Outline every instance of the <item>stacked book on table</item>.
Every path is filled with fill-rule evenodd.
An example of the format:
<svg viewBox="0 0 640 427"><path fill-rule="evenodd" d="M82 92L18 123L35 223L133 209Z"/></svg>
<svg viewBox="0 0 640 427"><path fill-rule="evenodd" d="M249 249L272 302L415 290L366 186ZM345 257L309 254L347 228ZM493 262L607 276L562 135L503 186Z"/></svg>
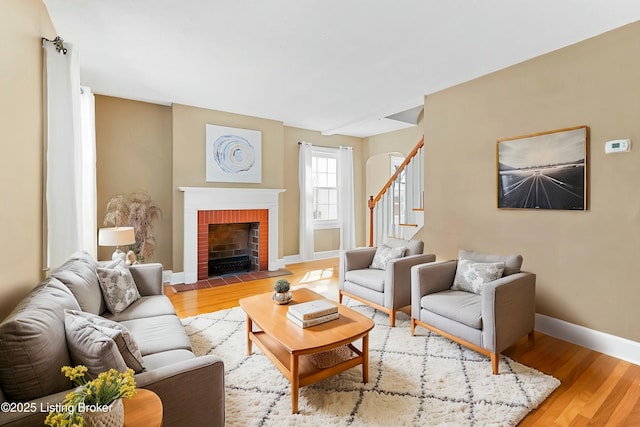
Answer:
<svg viewBox="0 0 640 427"><path fill-rule="evenodd" d="M287 318L300 327L305 328L324 323L339 318L338 306L327 300L320 299L298 304L292 305L288 307Z"/></svg>

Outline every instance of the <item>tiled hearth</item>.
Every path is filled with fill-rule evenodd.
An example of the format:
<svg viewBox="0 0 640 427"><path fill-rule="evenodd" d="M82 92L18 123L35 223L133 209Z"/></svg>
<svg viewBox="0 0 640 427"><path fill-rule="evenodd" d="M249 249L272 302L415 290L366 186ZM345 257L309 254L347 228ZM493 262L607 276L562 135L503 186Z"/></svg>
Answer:
<svg viewBox="0 0 640 427"><path fill-rule="evenodd" d="M180 292L194 290L204 289L233 284L268 278L283 276L291 274L289 270L282 268L274 271L257 271L235 274L231 274L210 278L206 280L200 280L192 284L178 284L171 287L174 292Z"/></svg>
<svg viewBox="0 0 640 427"><path fill-rule="evenodd" d="M260 234L259 263L261 271L274 271L284 266L278 258L278 195L286 190L281 189L192 187L178 187L184 194L184 260L183 264L184 272L183 284L191 284L203 279L207 280L208 236L208 224L220 221L227 223L246 222L260 222Z"/></svg>

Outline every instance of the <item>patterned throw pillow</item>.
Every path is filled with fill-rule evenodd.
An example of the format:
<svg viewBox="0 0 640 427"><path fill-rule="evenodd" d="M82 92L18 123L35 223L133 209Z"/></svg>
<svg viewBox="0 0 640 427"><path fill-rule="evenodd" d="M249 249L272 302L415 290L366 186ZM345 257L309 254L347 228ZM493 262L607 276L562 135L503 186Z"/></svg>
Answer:
<svg viewBox="0 0 640 427"><path fill-rule="evenodd" d="M394 248L384 244L383 245L378 246L371 265L370 264L370 268L377 269L385 270L387 265L391 260L403 257L405 253L406 249L405 247L396 247Z"/></svg>
<svg viewBox="0 0 640 427"><path fill-rule="evenodd" d="M103 337L103 339L111 339L115 344L126 365L137 373L145 369L141 352L138 346L130 332L126 327L118 323L100 316L85 312L65 309L65 325L69 327L76 325L90 328L89 324L95 327L95 334Z"/></svg>
<svg viewBox="0 0 640 427"><path fill-rule="evenodd" d="M106 305L110 312L117 315L123 311L140 297L139 293L132 276L128 268L122 260L118 260L113 267L112 263L104 268L97 268L96 271Z"/></svg>
<svg viewBox="0 0 640 427"><path fill-rule="evenodd" d="M505 265L504 262L486 263L480 263L464 259L460 259L457 266L456 273L453 285L451 289L472 292L481 295L484 285L502 277Z"/></svg>

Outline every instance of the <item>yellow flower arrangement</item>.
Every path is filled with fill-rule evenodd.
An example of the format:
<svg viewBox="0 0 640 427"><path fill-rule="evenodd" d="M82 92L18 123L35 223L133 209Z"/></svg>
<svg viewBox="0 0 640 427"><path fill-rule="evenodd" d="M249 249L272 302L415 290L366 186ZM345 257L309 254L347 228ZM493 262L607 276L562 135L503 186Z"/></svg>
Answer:
<svg viewBox="0 0 640 427"><path fill-rule="evenodd" d="M96 408L105 410L111 404L119 398L130 398L135 394L136 390L134 378L134 371L130 369L123 373L113 369L99 374L96 379L88 381L84 378L88 370L85 366L79 365L75 367L65 366L60 369L78 388L67 394L63 402L50 412L45 421L45 425L52 427L80 427L84 426L83 412L88 408Z"/></svg>

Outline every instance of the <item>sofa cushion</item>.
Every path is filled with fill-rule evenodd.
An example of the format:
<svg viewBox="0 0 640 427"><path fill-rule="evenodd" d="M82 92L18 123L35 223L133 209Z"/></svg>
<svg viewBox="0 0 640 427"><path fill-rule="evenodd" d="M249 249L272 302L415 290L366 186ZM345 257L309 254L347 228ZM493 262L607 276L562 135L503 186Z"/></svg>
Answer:
<svg viewBox="0 0 640 427"><path fill-rule="evenodd" d="M508 256L486 254L465 250L460 250L459 253L458 259L466 259L477 262L505 262L504 274L505 276L520 272L523 259L522 255L506 255Z"/></svg>
<svg viewBox="0 0 640 427"><path fill-rule="evenodd" d="M153 295L151 296L144 296L135 301L125 310L117 315L107 312L102 315L106 318L118 322L148 317L163 315L176 315L175 310L169 298L164 295Z"/></svg>
<svg viewBox="0 0 640 427"><path fill-rule="evenodd" d="M70 383L60 371L61 367L71 363L66 343L64 323L64 309L79 310L80 308L75 298L67 287L55 278L49 278L30 292L0 325L0 386L8 400L26 401L50 394L70 389Z"/></svg>
<svg viewBox="0 0 640 427"><path fill-rule="evenodd" d="M476 262L466 259L462 259L458 261L453 285L450 289L476 293L481 294L485 284L489 283L502 277L505 265L504 262L484 263Z"/></svg>
<svg viewBox="0 0 640 427"><path fill-rule="evenodd" d="M75 297L83 311L95 314L102 314L106 308L96 272L98 265L97 261L85 251L74 253L62 266L50 273L50 276L56 278L66 285Z"/></svg>
<svg viewBox="0 0 640 427"><path fill-rule="evenodd" d="M482 329L482 297L477 294L463 291L449 290L426 295L421 300L421 307L426 310L476 329Z"/></svg>
<svg viewBox="0 0 640 427"><path fill-rule="evenodd" d="M96 269L99 282L106 305L109 311L115 315L119 314L140 297L139 293L132 276L128 268L123 261L119 261L106 267L100 267Z"/></svg>
<svg viewBox="0 0 640 427"><path fill-rule="evenodd" d="M190 341L179 318L174 315L163 315L119 322L131 332L143 356L155 353L178 349L192 350Z"/></svg>
<svg viewBox="0 0 640 427"><path fill-rule="evenodd" d="M388 264L391 260L400 258L405 255L406 247L402 246L398 247L391 247L387 245L383 244L377 247L373 260L369 268L385 270Z"/></svg>
<svg viewBox="0 0 640 427"><path fill-rule="evenodd" d="M151 354L144 357L145 366L151 371L165 366L191 359L197 357L192 352L184 349L179 349L175 350L171 350L163 352Z"/></svg>
<svg viewBox="0 0 640 427"><path fill-rule="evenodd" d="M345 273L345 280L360 286L371 289L378 292L383 292L386 273L386 270L372 269L361 269L359 270L352 270Z"/></svg>
<svg viewBox="0 0 640 427"><path fill-rule="evenodd" d="M77 335L82 334L81 329L91 329L86 323L75 318L78 317L84 319L96 327L97 332L84 332L84 336L89 335L96 337L100 337L100 333L104 335L105 346L108 337L112 340L127 367L133 369L135 373L143 371L145 367L140 351L131 333L122 325L115 322L93 314L79 311L65 310L65 329L67 332L67 341L71 340L70 332ZM70 349L77 344L74 342L67 342ZM74 351L71 352L72 360L74 357ZM96 357L100 357L99 353ZM75 362L82 364L81 362Z"/></svg>

